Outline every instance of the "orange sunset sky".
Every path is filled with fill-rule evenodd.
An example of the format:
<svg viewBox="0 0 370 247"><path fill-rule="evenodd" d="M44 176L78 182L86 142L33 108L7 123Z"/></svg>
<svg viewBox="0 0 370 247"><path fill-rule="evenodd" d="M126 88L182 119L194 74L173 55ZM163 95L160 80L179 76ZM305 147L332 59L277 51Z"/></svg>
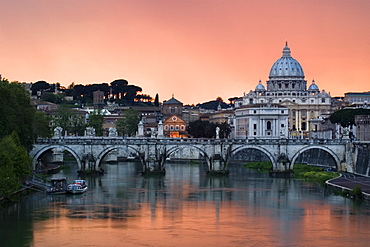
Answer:
<svg viewBox="0 0 370 247"><path fill-rule="evenodd" d="M153 96L159 92L160 101L167 100L174 94L176 98L186 104L194 104L212 100L219 96L227 102L228 98L242 95L255 87L261 79L265 85L272 64L278 59L287 40L293 56L302 65L308 84L314 79L319 88L330 92L332 96L341 96L346 92L361 92L370 90L370 0L142 0L0 0L0 74L11 81L32 82L42 80L67 86L73 82L77 84L108 83L120 77L144 89L142 93Z"/></svg>

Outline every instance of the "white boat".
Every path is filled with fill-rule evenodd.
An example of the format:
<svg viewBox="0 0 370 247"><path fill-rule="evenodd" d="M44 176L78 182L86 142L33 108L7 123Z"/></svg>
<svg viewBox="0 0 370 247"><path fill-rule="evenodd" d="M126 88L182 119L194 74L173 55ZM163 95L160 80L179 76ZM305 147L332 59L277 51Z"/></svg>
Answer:
<svg viewBox="0 0 370 247"><path fill-rule="evenodd" d="M74 180L74 182L73 183L68 185L67 188L67 193L76 194L81 194L87 191L88 188L85 180Z"/></svg>

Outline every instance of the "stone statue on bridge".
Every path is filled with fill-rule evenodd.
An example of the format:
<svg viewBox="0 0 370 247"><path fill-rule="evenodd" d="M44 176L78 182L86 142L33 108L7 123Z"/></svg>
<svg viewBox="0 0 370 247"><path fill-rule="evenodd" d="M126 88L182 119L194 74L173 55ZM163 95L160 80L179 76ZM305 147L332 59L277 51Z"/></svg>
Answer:
<svg viewBox="0 0 370 247"><path fill-rule="evenodd" d="M220 139L219 135L220 131L220 127L217 126L216 129L216 139Z"/></svg>
<svg viewBox="0 0 370 247"><path fill-rule="evenodd" d="M142 121L141 119L138 125L138 129L137 136L140 137L144 136L144 126Z"/></svg>
<svg viewBox="0 0 370 247"><path fill-rule="evenodd" d="M164 137L163 124L162 120L159 120L158 126L157 137L158 138L162 138Z"/></svg>
<svg viewBox="0 0 370 247"><path fill-rule="evenodd" d="M95 135L95 129L92 127L87 127L86 130L85 136L92 137L96 136Z"/></svg>
<svg viewBox="0 0 370 247"><path fill-rule="evenodd" d="M54 130L54 134L53 138L58 138L62 137L63 128L58 126L58 128L57 126Z"/></svg>
<svg viewBox="0 0 370 247"><path fill-rule="evenodd" d="M117 137L117 129L113 127L110 127L109 130L109 137Z"/></svg>
<svg viewBox="0 0 370 247"><path fill-rule="evenodd" d="M151 138L156 138L156 131L154 127L150 128L151 130Z"/></svg>

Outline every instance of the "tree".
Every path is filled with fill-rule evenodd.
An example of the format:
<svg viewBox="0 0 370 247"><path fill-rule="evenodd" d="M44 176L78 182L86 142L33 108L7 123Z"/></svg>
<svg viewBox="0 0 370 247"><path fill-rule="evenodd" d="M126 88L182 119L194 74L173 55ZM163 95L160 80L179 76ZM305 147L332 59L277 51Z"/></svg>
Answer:
<svg viewBox="0 0 370 247"><path fill-rule="evenodd" d="M228 107L228 105L224 102L223 102L222 98L219 97L215 100L211 101L200 104L197 104L198 107L205 109L210 109L217 110L217 109L220 105L222 109L223 107L224 109Z"/></svg>
<svg viewBox="0 0 370 247"><path fill-rule="evenodd" d="M228 138L231 132L231 128L230 125L225 122L220 124L219 123L215 124L208 121L197 120L197 121L190 122L188 129L188 133L195 138L215 138L216 136L216 127L220 127L219 137L222 138Z"/></svg>
<svg viewBox="0 0 370 247"><path fill-rule="evenodd" d="M54 103L59 104L63 103L65 100L65 95L63 94L59 94L61 93L56 94L49 92L47 92L43 94L41 98L42 100Z"/></svg>
<svg viewBox="0 0 370 247"><path fill-rule="evenodd" d="M154 102L154 106L158 107L159 105L159 96L157 92L155 98Z"/></svg>
<svg viewBox="0 0 370 247"><path fill-rule="evenodd" d="M48 90L50 88L50 84L45 81L38 81L33 84L32 85L31 87L32 95L37 95L37 92L40 91L41 91L41 95L42 95L44 91Z"/></svg>
<svg viewBox="0 0 370 247"><path fill-rule="evenodd" d="M337 123L341 125L343 127L347 127L355 124L355 116L358 115L370 115L370 110L368 109L359 108L355 109L342 109L335 112L330 116L330 121L333 123Z"/></svg>
<svg viewBox="0 0 370 247"><path fill-rule="evenodd" d="M82 135L84 134L85 126L85 116L80 114L76 111L72 109L65 105L59 105L58 109L58 113L54 116L53 124L53 128L58 127L62 127L64 131L66 131L69 133L76 135Z"/></svg>
<svg viewBox="0 0 370 247"><path fill-rule="evenodd" d="M40 137L51 137L52 133L49 125L51 120L51 118L45 114L46 113L40 111L36 111L34 115L33 124L33 130L35 138Z"/></svg>
<svg viewBox="0 0 370 247"><path fill-rule="evenodd" d="M136 133L138 128L138 124L140 120L140 114L138 111L131 108L129 109L124 111L124 115L123 118L118 120L116 124L116 127L119 133L122 135L134 136Z"/></svg>
<svg viewBox="0 0 370 247"><path fill-rule="evenodd" d="M216 134L216 125L208 121L196 120L198 121L191 122L189 123L188 132L189 134L195 138L214 138Z"/></svg>
<svg viewBox="0 0 370 247"><path fill-rule="evenodd" d="M9 197L13 192L21 187L21 181L25 179L30 173L31 169L31 160L26 150L20 141L16 132L14 132L8 136L4 137L0 142L0 197Z"/></svg>
<svg viewBox="0 0 370 247"><path fill-rule="evenodd" d="M231 132L231 127L228 123L224 122L220 124L217 124L218 127L220 127L220 131L219 136L221 138L228 138Z"/></svg>
<svg viewBox="0 0 370 247"><path fill-rule="evenodd" d="M104 117L101 113L100 111L94 111L93 113L89 114L89 119L88 126L92 127L95 129L97 137L98 136L102 136L103 134L103 123Z"/></svg>
<svg viewBox="0 0 370 247"><path fill-rule="evenodd" d="M83 94L84 96L86 89L85 91L85 86L83 85L75 85L73 88L73 90L72 95L74 100L80 100L82 99L83 101Z"/></svg>
<svg viewBox="0 0 370 247"><path fill-rule="evenodd" d="M13 131L17 132L21 143L27 150L31 149L34 138L33 129L33 118L35 110L30 103L30 99L29 95L22 84L15 82L9 83L6 79L2 79L0 83L0 139L11 134Z"/></svg>
<svg viewBox="0 0 370 247"><path fill-rule="evenodd" d="M114 94L116 99L122 99L124 94L126 91L126 86L128 85L128 81L123 79L118 79L111 82L111 86L113 94Z"/></svg>
<svg viewBox="0 0 370 247"><path fill-rule="evenodd" d="M125 87L127 88L127 90L125 96L124 96L122 101L123 105L125 105L132 106L134 103L134 99L137 94L137 92L141 92L142 90L142 88L134 85L129 85Z"/></svg>

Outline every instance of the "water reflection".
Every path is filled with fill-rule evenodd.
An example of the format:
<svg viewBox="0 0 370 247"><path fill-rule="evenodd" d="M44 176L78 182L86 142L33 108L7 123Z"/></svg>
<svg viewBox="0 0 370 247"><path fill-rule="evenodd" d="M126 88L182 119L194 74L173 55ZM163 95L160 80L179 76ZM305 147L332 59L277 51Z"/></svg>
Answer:
<svg viewBox="0 0 370 247"><path fill-rule="evenodd" d="M1 209L0 235L3 246L140 246L308 246L334 246L353 245L353 239L357 239L355 246L365 246L370 239L366 231L370 226L369 205L366 203L358 204L344 198L332 195L318 185L291 179L270 178L267 174L260 174L236 165L232 166L229 177L207 177L203 165L177 164L168 164L166 177L141 177L140 166L135 163L120 163L115 165L108 165L104 168L107 173L100 177L86 177L89 187L88 193L80 195L49 195L37 193L9 207ZM76 178L74 173L76 169L72 167L69 173L56 175L66 175L71 181Z"/></svg>

